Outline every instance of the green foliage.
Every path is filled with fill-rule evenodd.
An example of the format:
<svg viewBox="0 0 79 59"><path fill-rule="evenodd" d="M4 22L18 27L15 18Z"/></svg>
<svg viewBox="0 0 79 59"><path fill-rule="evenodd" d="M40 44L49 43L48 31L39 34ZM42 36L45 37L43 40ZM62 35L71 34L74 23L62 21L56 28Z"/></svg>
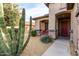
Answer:
<svg viewBox="0 0 79 59"><path fill-rule="evenodd" d="M10 26L10 18L13 14L14 18L13 16L13 21L14 25L18 25L19 23L20 16L19 13L20 15L18 8L19 7L15 4L7 3L3 3L4 13L4 17L6 24L6 25ZM13 9L13 10L12 11L12 9Z"/></svg>
<svg viewBox="0 0 79 59"><path fill-rule="evenodd" d="M37 34L36 30L32 30L31 33L32 36L36 36Z"/></svg>
<svg viewBox="0 0 79 59"><path fill-rule="evenodd" d="M14 55L12 56L16 55L20 55L27 45L30 39L31 34L30 36L30 34L32 25L32 17L30 17L30 25L29 34L27 39L25 43L24 44L24 39L25 25L25 9L23 9L22 14L22 16L19 23L19 27L17 33L16 33L15 29L16 31L15 26L13 20L14 22L14 15L13 10L12 8L10 13L8 10L9 18L9 26L6 25L6 22L4 16L5 14L5 9L3 14L2 11L3 13L3 6L0 4L1 9L0 14L1 12L0 17L1 15L0 20L0 55ZM11 7L10 4L9 6Z"/></svg>
<svg viewBox="0 0 79 59"><path fill-rule="evenodd" d="M48 37L50 36L44 35L46 36L42 36L41 39L42 42L47 43L52 42L52 38Z"/></svg>

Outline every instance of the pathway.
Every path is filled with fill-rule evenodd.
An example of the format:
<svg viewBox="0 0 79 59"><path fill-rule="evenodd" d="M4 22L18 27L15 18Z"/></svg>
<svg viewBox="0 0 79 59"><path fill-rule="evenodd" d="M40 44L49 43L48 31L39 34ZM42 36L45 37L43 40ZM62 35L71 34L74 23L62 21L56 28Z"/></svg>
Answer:
<svg viewBox="0 0 79 59"><path fill-rule="evenodd" d="M57 39L48 49L42 56L70 56L69 49L69 40L67 39Z"/></svg>

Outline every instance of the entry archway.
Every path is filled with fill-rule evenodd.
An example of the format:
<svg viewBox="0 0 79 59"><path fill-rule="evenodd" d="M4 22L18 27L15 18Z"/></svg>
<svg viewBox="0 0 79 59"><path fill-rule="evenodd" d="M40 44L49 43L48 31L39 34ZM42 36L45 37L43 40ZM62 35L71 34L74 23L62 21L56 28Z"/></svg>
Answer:
<svg viewBox="0 0 79 59"><path fill-rule="evenodd" d="M43 34L48 34L48 20L43 20L41 21L40 22L40 32L41 36Z"/></svg>
<svg viewBox="0 0 79 59"><path fill-rule="evenodd" d="M63 12L57 13L56 16L56 28L57 32L56 30L56 36L59 37L70 37L70 33L71 25L71 12L67 11L65 11Z"/></svg>

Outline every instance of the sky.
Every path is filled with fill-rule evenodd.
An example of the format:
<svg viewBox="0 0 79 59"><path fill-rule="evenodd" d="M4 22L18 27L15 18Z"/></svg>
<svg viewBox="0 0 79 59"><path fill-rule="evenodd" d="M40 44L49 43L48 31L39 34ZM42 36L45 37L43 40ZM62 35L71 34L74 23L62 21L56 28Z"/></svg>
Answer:
<svg viewBox="0 0 79 59"><path fill-rule="evenodd" d="M43 3L20 3L18 4L19 8L25 8L26 12L26 21L28 21L30 16L32 16L32 18L44 15L50 13L48 11L48 7Z"/></svg>

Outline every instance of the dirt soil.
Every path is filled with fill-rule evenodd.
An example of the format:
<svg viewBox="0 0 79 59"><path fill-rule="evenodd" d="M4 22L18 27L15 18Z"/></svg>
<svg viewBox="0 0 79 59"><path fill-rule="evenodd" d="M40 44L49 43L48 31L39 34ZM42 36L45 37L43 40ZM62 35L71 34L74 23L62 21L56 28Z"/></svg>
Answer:
<svg viewBox="0 0 79 59"><path fill-rule="evenodd" d="M24 56L40 56L49 48L52 43L45 43L41 42L40 37L41 36L37 36L35 37L31 37L31 38L28 44L25 49L21 55ZM27 34L25 34L25 39L27 39Z"/></svg>

